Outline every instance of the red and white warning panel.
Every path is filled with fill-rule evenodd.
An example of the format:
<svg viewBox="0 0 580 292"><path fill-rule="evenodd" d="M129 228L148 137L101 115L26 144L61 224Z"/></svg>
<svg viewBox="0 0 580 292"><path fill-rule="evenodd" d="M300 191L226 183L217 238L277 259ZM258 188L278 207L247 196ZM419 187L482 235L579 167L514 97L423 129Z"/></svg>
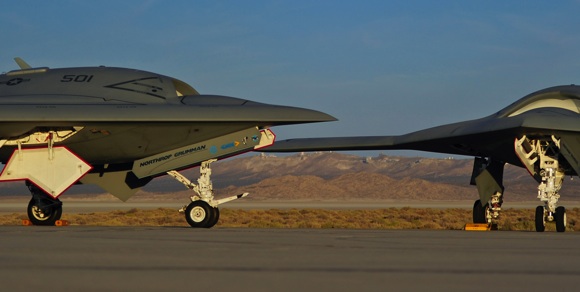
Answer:
<svg viewBox="0 0 580 292"><path fill-rule="evenodd" d="M53 148L17 149L14 152L0 175L0 181L29 180L50 195L55 198L59 196L83 176L92 169L92 167L65 147L52 147Z"/></svg>
<svg viewBox="0 0 580 292"><path fill-rule="evenodd" d="M276 137L276 135L269 129L264 129L260 131L261 136L259 144L254 147L254 150L262 149L263 148L268 147L274 144Z"/></svg>

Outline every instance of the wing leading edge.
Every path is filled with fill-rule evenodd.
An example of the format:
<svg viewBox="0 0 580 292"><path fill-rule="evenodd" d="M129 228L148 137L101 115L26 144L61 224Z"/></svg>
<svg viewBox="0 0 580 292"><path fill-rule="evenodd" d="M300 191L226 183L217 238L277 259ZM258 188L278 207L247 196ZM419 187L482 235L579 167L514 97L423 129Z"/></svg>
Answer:
<svg viewBox="0 0 580 292"><path fill-rule="evenodd" d="M532 136L537 135L547 136L554 135L560 135L580 132L579 114L570 111L557 108L544 108L532 110L516 116L499 118L495 115L480 119L435 127L399 136L370 136L307 138L291 139L279 141L271 147L261 150L265 152L333 151L376 150L415 150L448 154L487 157L496 157L506 162L516 165L522 165L513 150L513 142L515 138L524 135Z"/></svg>

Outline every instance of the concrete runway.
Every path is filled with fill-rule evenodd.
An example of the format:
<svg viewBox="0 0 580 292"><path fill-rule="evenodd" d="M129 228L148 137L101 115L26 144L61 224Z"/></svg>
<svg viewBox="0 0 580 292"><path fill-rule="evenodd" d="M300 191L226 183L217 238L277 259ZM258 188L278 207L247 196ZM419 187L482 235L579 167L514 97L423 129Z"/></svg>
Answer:
<svg viewBox="0 0 580 292"><path fill-rule="evenodd" d="M580 282L580 233L491 232L387 230L232 229L218 228L208 230L170 227L39 227L1 226L0 231L0 286L3 291L170 291L182 290L203 291L352 291L440 291L457 290L486 291L498 289L503 291L576 290Z"/></svg>

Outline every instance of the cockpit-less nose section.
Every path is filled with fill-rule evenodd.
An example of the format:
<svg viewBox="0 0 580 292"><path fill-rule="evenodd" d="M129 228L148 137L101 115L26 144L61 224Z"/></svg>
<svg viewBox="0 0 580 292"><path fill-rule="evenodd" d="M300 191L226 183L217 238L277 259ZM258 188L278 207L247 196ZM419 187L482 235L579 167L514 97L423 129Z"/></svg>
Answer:
<svg viewBox="0 0 580 292"><path fill-rule="evenodd" d="M17 57L20 69L0 75L0 159L5 165L0 177L0 181L25 180L32 194L28 209L29 220L36 225L54 225L62 213L62 204L58 198L67 189L76 183L96 184L125 201L154 177L169 174L192 190L191 202L181 210L192 227L211 227L217 223L219 216L218 205L248 195L242 194L220 199L215 199L211 181L211 163L219 159L269 146L274 143L275 135L269 128L273 126L336 120L331 116L314 110L265 104L226 96L201 95L192 87L177 79L149 72L122 68L98 67L64 68L60 69L33 68ZM182 176L178 171L200 165L200 178L195 183Z"/></svg>

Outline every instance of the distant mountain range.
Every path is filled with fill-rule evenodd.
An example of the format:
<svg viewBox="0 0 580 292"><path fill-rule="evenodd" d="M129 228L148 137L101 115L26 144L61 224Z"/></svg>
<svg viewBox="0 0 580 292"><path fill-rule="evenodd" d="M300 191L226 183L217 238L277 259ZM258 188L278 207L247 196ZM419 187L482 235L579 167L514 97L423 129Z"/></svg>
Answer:
<svg viewBox="0 0 580 292"><path fill-rule="evenodd" d="M270 199L291 200L297 199L304 200L477 200L476 187L469 185L473 162L469 159L439 159L415 157L399 157L382 155L370 157L325 152L280 156L256 154L227 159L212 164L212 179L216 193L220 197L246 192L253 194L247 199L260 200ZM504 172L505 201L536 201L537 184L524 169L507 165ZM156 197L169 199L186 197L188 191L181 184L169 177L165 176L154 180L135 196L138 198ZM580 200L580 179L573 180L566 178L561 192L562 200ZM28 191L22 182L0 183L0 196L29 195ZM83 194L100 194L105 193L96 186L74 186L63 196ZM193 168L182 173L194 181L197 177L199 169Z"/></svg>
<svg viewBox="0 0 580 292"><path fill-rule="evenodd" d="M214 184L219 187L219 193L235 194L244 191L251 192L253 199L294 199L327 200L331 199L382 200L474 200L478 198L476 187L469 185L473 164L473 159L439 159L416 157L398 157L382 155L375 157L367 157L325 152L280 157L264 155L259 155L223 161L214 168ZM537 201L537 183L524 169L507 164L504 172L505 200L514 201ZM563 200L580 200L580 179L573 180L566 178L561 192Z"/></svg>

